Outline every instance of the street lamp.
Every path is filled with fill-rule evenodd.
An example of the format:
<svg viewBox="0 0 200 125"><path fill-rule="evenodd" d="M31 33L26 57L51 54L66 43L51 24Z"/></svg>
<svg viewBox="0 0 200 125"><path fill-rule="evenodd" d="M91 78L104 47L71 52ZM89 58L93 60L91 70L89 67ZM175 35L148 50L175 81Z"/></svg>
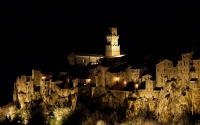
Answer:
<svg viewBox="0 0 200 125"><path fill-rule="evenodd" d="M135 90L136 92L138 88L138 84L136 82L135 86Z"/></svg>
<svg viewBox="0 0 200 125"><path fill-rule="evenodd" d="M42 76L43 81L46 77L44 76Z"/></svg>
<svg viewBox="0 0 200 125"><path fill-rule="evenodd" d="M138 84L135 84L136 89L138 89Z"/></svg>
<svg viewBox="0 0 200 125"><path fill-rule="evenodd" d="M127 83L125 80L124 82L125 88Z"/></svg>
<svg viewBox="0 0 200 125"><path fill-rule="evenodd" d="M114 79L118 82L119 81L119 77L117 77Z"/></svg>

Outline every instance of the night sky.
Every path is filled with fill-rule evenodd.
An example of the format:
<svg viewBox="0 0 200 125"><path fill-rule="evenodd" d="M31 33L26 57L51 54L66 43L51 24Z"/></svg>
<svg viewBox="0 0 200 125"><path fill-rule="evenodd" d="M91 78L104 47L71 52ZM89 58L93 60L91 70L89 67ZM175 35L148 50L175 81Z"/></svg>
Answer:
<svg viewBox="0 0 200 125"><path fill-rule="evenodd" d="M1 32L0 37L0 52L1 56L0 75L0 94L7 98L7 102L12 101L13 82L15 81L16 77L24 74L29 76L32 68L38 69L43 68L51 69L67 65L67 55L71 52L76 52L100 54L104 54L106 39L106 35L108 32L108 27L118 27L119 43L121 46L121 53L138 53L142 52L157 53L162 53L167 51L172 52L179 52L187 48L188 50L192 46L197 46L200 39L199 35L200 33L199 17L200 13L199 4L195 3L189 3L179 2L175 3L163 2L149 2L143 3L135 2L129 3L123 2L119 3L115 2L108 2L96 1L92 3L88 2L55 2L29 1L25 2L15 1L1 1L0 4L0 28Z"/></svg>

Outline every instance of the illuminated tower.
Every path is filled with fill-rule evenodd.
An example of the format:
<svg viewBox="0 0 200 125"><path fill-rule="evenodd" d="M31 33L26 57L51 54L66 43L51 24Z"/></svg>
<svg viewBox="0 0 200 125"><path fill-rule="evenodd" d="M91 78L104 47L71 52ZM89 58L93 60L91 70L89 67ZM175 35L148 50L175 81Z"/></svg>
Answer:
<svg viewBox="0 0 200 125"><path fill-rule="evenodd" d="M118 36L117 33L117 28L111 27L113 28L109 28L109 30L111 34L110 34L106 36L107 40L107 43L105 49L105 56L108 57L119 56L120 54L120 45L118 45L119 34Z"/></svg>

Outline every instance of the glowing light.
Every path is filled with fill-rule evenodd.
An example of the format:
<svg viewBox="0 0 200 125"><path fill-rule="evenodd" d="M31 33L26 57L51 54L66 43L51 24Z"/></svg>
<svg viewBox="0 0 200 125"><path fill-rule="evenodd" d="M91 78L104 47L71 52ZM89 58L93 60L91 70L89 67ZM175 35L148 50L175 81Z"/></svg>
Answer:
<svg viewBox="0 0 200 125"><path fill-rule="evenodd" d="M125 86L127 82L125 80L124 82Z"/></svg>
<svg viewBox="0 0 200 125"><path fill-rule="evenodd" d="M89 83L91 82L91 79L87 79L86 82Z"/></svg>
<svg viewBox="0 0 200 125"><path fill-rule="evenodd" d="M116 55L118 56L113 56L116 57L121 57L126 55Z"/></svg>
<svg viewBox="0 0 200 125"><path fill-rule="evenodd" d="M119 77L116 77L115 80L118 81L119 81Z"/></svg>
<svg viewBox="0 0 200 125"><path fill-rule="evenodd" d="M135 84L136 89L138 89L138 84Z"/></svg>
<svg viewBox="0 0 200 125"><path fill-rule="evenodd" d="M84 85L86 85L85 83Z"/></svg>
<svg viewBox="0 0 200 125"><path fill-rule="evenodd" d="M45 79L47 77L43 76L42 75L42 79Z"/></svg>

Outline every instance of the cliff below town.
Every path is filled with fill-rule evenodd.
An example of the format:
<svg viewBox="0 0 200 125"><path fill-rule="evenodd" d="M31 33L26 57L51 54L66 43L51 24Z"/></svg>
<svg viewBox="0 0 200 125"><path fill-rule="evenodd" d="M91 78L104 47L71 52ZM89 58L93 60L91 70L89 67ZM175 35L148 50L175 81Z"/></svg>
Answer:
<svg viewBox="0 0 200 125"><path fill-rule="evenodd" d="M116 125L127 125L136 124L140 125L159 124L183 125L196 124L200 124L199 113L200 115L200 109L199 105L200 101L200 95L199 91L200 87L199 83L195 82L189 82L183 78L178 78L167 81L165 85L161 90L158 98L153 98L141 97L138 95L139 91L126 91L114 90L108 89L104 87L85 87L79 88L78 94L73 96L69 96L67 99L55 94L51 94L50 99L56 100L55 105L51 105L44 103L40 96L37 92L31 97L35 97L35 100L26 104L24 108L20 108L18 102L14 102L9 104L5 106L0 109L0 113L1 121L5 124L6 120L12 123L27 124L47 123L52 124L76 124L89 125L94 124L103 125L107 125L111 124Z"/></svg>

